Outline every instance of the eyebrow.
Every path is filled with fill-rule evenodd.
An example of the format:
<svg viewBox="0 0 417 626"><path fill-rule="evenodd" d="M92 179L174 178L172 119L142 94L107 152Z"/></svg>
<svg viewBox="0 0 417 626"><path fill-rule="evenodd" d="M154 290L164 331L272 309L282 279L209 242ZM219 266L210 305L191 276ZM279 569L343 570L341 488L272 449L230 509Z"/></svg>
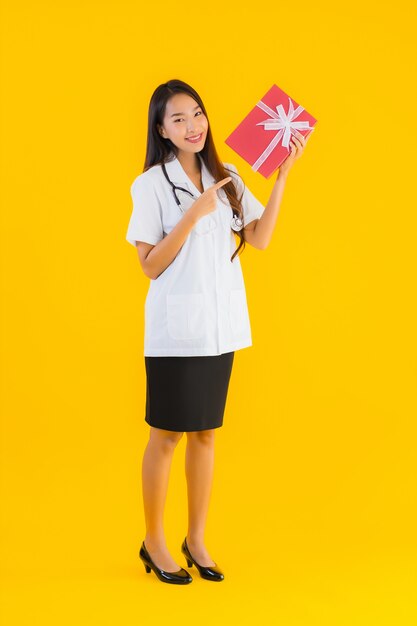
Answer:
<svg viewBox="0 0 417 626"><path fill-rule="evenodd" d="M185 113L181 112L183 113L177 113L171 114L170 118L171 117L172 117L180 115L185 115ZM195 111L198 108L202 108L198 105L191 110Z"/></svg>

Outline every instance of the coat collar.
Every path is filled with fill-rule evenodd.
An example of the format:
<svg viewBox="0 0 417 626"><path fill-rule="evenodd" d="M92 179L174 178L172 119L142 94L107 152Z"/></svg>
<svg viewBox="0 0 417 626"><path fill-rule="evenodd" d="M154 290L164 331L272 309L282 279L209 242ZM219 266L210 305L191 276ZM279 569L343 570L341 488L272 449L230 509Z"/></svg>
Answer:
<svg viewBox="0 0 417 626"><path fill-rule="evenodd" d="M201 195L199 191L185 172L178 158L174 155L173 159L165 163L167 173L170 179L174 184L182 186L187 186L190 190L199 195ZM204 190L213 185L216 181L208 170L202 158L198 155L201 164L202 182Z"/></svg>

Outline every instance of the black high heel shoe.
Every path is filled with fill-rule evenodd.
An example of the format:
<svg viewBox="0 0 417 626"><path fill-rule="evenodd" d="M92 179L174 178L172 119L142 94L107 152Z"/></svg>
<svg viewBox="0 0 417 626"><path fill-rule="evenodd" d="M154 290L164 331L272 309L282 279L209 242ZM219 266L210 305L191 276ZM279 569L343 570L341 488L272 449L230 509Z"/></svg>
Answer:
<svg viewBox="0 0 417 626"><path fill-rule="evenodd" d="M139 556L143 562L145 567L146 573L150 573L152 568L158 578L163 582L175 584L187 584L191 583L193 579L190 575L188 571L183 568L174 572L169 572L157 567L150 556L143 541L139 552Z"/></svg>
<svg viewBox="0 0 417 626"><path fill-rule="evenodd" d="M201 577L208 580L219 581L224 580L224 575L216 563L214 566L203 566L197 563L190 553L187 543L186 538L185 538L183 543L181 549L186 558L188 566L190 567L194 564L198 570Z"/></svg>

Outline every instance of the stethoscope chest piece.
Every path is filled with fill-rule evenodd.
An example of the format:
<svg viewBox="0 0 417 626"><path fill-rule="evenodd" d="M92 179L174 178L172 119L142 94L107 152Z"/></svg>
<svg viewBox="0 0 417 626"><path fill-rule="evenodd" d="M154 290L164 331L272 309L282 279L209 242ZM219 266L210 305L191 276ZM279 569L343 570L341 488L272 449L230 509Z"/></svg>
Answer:
<svg viewBox="0 0 417 626"><path fill-rule="evenodd" d="M231 220L231 227L234 231L238 232L238 231L242 230L243 226L243 222L242 221L239 217L234 215L232 219Z"/></svg>

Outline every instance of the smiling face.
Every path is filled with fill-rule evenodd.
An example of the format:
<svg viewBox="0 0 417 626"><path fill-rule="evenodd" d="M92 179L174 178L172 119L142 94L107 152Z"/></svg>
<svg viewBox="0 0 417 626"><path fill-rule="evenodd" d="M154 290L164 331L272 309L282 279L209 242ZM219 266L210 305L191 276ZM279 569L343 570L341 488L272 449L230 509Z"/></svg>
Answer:
<svg viewBox="0 0 417 626"><path fill-rule="evenodd" d="M163 138L169 138L179 150L190 153L197 153L203 149L206 137L208 126L208 121L202 109L192 97L184 93L177 93L168 100L166 107L165 114L162 126L158 125L158 130Z"/></svg>

